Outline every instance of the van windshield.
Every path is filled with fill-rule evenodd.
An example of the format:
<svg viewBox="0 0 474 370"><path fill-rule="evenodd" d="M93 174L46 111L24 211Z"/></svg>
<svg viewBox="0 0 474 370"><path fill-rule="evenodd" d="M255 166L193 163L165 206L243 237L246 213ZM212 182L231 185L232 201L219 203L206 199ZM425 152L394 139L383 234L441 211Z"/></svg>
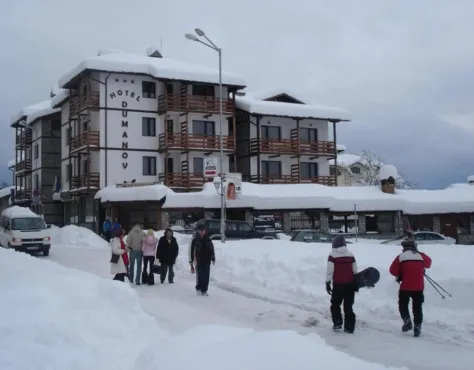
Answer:
<svg viewBox="0 0 474 370"><path fill-rule="evenodd" d="M43 219L38 217L32 217L28 218L13 218L11 222L11 229L14 230L31 230L46 229L47 227Z"/></svg>

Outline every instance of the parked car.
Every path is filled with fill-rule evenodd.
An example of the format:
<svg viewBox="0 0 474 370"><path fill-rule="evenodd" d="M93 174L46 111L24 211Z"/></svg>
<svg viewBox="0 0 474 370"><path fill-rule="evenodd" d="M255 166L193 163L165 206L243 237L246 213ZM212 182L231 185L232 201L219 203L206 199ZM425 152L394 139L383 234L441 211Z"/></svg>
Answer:
<svg viewBox="0 0 474 370"><path fill-rule="evenodd" d="M436 232L424 231L413 232L413 236L416 244L440 244L449 245L456 244L456 240L453 238L445 236ZM402 240L406 237L401 237L396 239L385 241L380 244L401 245Z"/></svg>
<svg viewBox="0 0 474 370"><path fill-rule="evenodd" d="M14 206L4 210L0 216L0 246L7 248L11 248L17 251L22 251L30 253L41 253L48 257L51 244L50 234L50 230L42 218L27 208Z"/></svg>
<svg viewBox="0 0 474 370"><path fill-rule="evenodd" d="M226 226L225 235L227 240L252 239L279 239L275 232L265 232L256 230L248 223L243 221L229 220L225 220ZM199 221L196 225L196 230L199 225L204 225L210 238L213 239L220 239L221 235L220 230L220 219L204 219Z"/></svg>
<svg viewBox="0 0 474 370"><path fill-rule="evenodd" d="M321 232L316 230L309 229L307 230L292 230L292 237L290 241L300 242L313 243L331 243L335 236L328 233ZM352 244L350 241L346 241L347 244Z"/></svg>

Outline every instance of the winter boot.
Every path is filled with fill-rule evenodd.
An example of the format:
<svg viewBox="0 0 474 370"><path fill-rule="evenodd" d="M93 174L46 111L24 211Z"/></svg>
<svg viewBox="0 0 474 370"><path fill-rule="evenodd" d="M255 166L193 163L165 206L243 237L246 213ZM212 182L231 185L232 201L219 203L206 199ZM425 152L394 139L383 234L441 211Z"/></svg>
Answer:
<svg viewBox="0 0 474 370"><path fill-rule="evenodd" d="M344 328L344 332L349 334L353 334L354 333L354 329L352 328Z"/></svg>
<svg viewBox="0 0 474 370"><path fill-rule="evenodd" d="M402 327L402 332L406 332L412 330L413 328L413 326L410 318L406 318L405 320L404 318L404 323Z"/></svg>
<svg viewBox="0 0 474 370"><path fill-rule="evenodd" d="M342 324L344 323L340 322L338 322L333 325L333 329L334 331L339 330L343 329L342 328Z"/></svg>
<svg viewBox="0 0 474 370"><path fill-rule="evenodd" d="M419 337L421 333L421 325L415 325L414 330L414 337Z"/></svg>

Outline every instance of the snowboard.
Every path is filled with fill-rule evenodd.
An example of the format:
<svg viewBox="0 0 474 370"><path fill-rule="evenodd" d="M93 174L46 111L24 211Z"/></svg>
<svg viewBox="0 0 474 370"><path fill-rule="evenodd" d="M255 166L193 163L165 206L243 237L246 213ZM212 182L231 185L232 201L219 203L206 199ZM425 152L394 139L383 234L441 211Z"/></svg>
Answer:
<svg viewBox="0 0 474 370"><path fill-rule="evenodd" d="M369 286L373 286L379 281L380 277L380 273L377 269L373 267L369 267L361 271L357 274L356 275L356 281L358 288L368 287Z"/></svg>

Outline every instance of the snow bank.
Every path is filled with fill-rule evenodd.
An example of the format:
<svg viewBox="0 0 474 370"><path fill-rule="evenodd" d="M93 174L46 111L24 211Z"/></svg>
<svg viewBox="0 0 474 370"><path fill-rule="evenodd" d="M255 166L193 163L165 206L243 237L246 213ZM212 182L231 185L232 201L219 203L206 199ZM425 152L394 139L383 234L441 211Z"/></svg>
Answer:
<svg viewBox="0 0 474 370"><path fill-rule="evenodd" d="M468 184L455 184L445 189L439 190L419 190L415 189L403 190L396 190L395 194L384 194L378 186L347 186L333 187L316 184L256 184L244 182L242 186L242 196L238 199L226 202L227 208L244 208L269 210L274 209L328 209L335 212L346 212L353 211L355 204L358 211L402 211L408 214L425 214L474 212L474 187ZM220 208L220 199L212 183L205 183L202 191L193 193L168 193L163 208L167 209L180 208Z"/></svg>
<svg viewBox="0 0 474 370"><path fill-rule="evenodd" d="M229 241L223 245L217 241L213 241L216 248L216 264L212 271L213 279L221 284L262 296L308 307L322 317L329 318L329 300L324 285L326 274L327 258L331 248L329 244L299 243L280 240L254 240L250 241ZM474 295L465 293L474 290L474 280L471 263L474 258L474 249L469 246L456 246L424 245L419 247L433 259L433 267L426 272L453 295L454 299L442 300L430 284L426 281L425 294L425 323L426 331L441 336L448 341L461 341L474 344L472 317L474 313ZM359 270L372 266L377 268L381 274L381 278L375 289L361 289L356 297L355 310L361 326L373 325L378 330L399 332L400 320L397 305L398 285L388 271L391 262L402 251L400 246L376 244L352 244L348 247L353 251L358 262Z"/></svg>
<svg viewBox="0 0 474 370"><path fill-rule="evenodd" d="M381 166L379 174L379 180L386 180L390 177L391 177L395 180L397 179L398 175L396 167L393 165L385 165Z"/></svg>
<svg viewBox="0 0 474 370"><path fill-rule="evenodd" d="M26 119L26 123L30 124L42 117L58 112L60 112L60 108L54 109L51 104L51 99L32 105L28 106L24 108L16 115L10 120L12 125L17 123L23 119Z"/></svg>
<svg viewBox="0 0 474 370"><path fill-rule="evenodd" d="M74 78L86 70L91 70L124 73L135 73L148 75L160 79L181 80L185 81L200 82L215 84L219 83L217 69L202 66L176 60L165 58L155 58L142 55L120 52L114 52L88 58L82 61L74 68L62 76L59 80L59 86L63 88ZM224 85L230 85L243 87L247 84L244 79L236 75L223 71L222 74L222 81Z"/></svg>
<svg viewBox="0 0 474 370"><path fill-rule="evenodd" d="M2 296L0 315L8 320L0 320L0 369L6 370L48 369L105 370L196 370L196 360L206 353L206 369L211 370L241 370L275 370L293 368L301 370L312 370L321 366L337 370L363 369L367 370L392 369L353 358L330 347L318 335L302 336L290 331L257 332L250 330L219 326L202 326L178 335L170 335L159 328L155 319L143 312L136 293L128 284L100 278L93 275L64 267L46 260L42 260L8 250L0 249L0 267L3 277L0 281Z"/></svg>
<svg viewBox="0 0 474 370"><path fill-rule="evenodd" d="M124 186L126 187L109 186L98 191L94 198L97 199L101 199L101 202L134 201L157 201L161 200L169 193L175 193L165 185L159 184L140 186L137 183L137 186Z"/></svg>
<svg viewBox="0 0 474 370"><path fill-rule="evenodd" d="M92 231L86 228L80 227L73 225L69 225L61 228L59 227L52 226L51 231L51 238L53 247L60 245L63 247L73 247L108 248L109 246L107 242L98 235Z"/></svg>

